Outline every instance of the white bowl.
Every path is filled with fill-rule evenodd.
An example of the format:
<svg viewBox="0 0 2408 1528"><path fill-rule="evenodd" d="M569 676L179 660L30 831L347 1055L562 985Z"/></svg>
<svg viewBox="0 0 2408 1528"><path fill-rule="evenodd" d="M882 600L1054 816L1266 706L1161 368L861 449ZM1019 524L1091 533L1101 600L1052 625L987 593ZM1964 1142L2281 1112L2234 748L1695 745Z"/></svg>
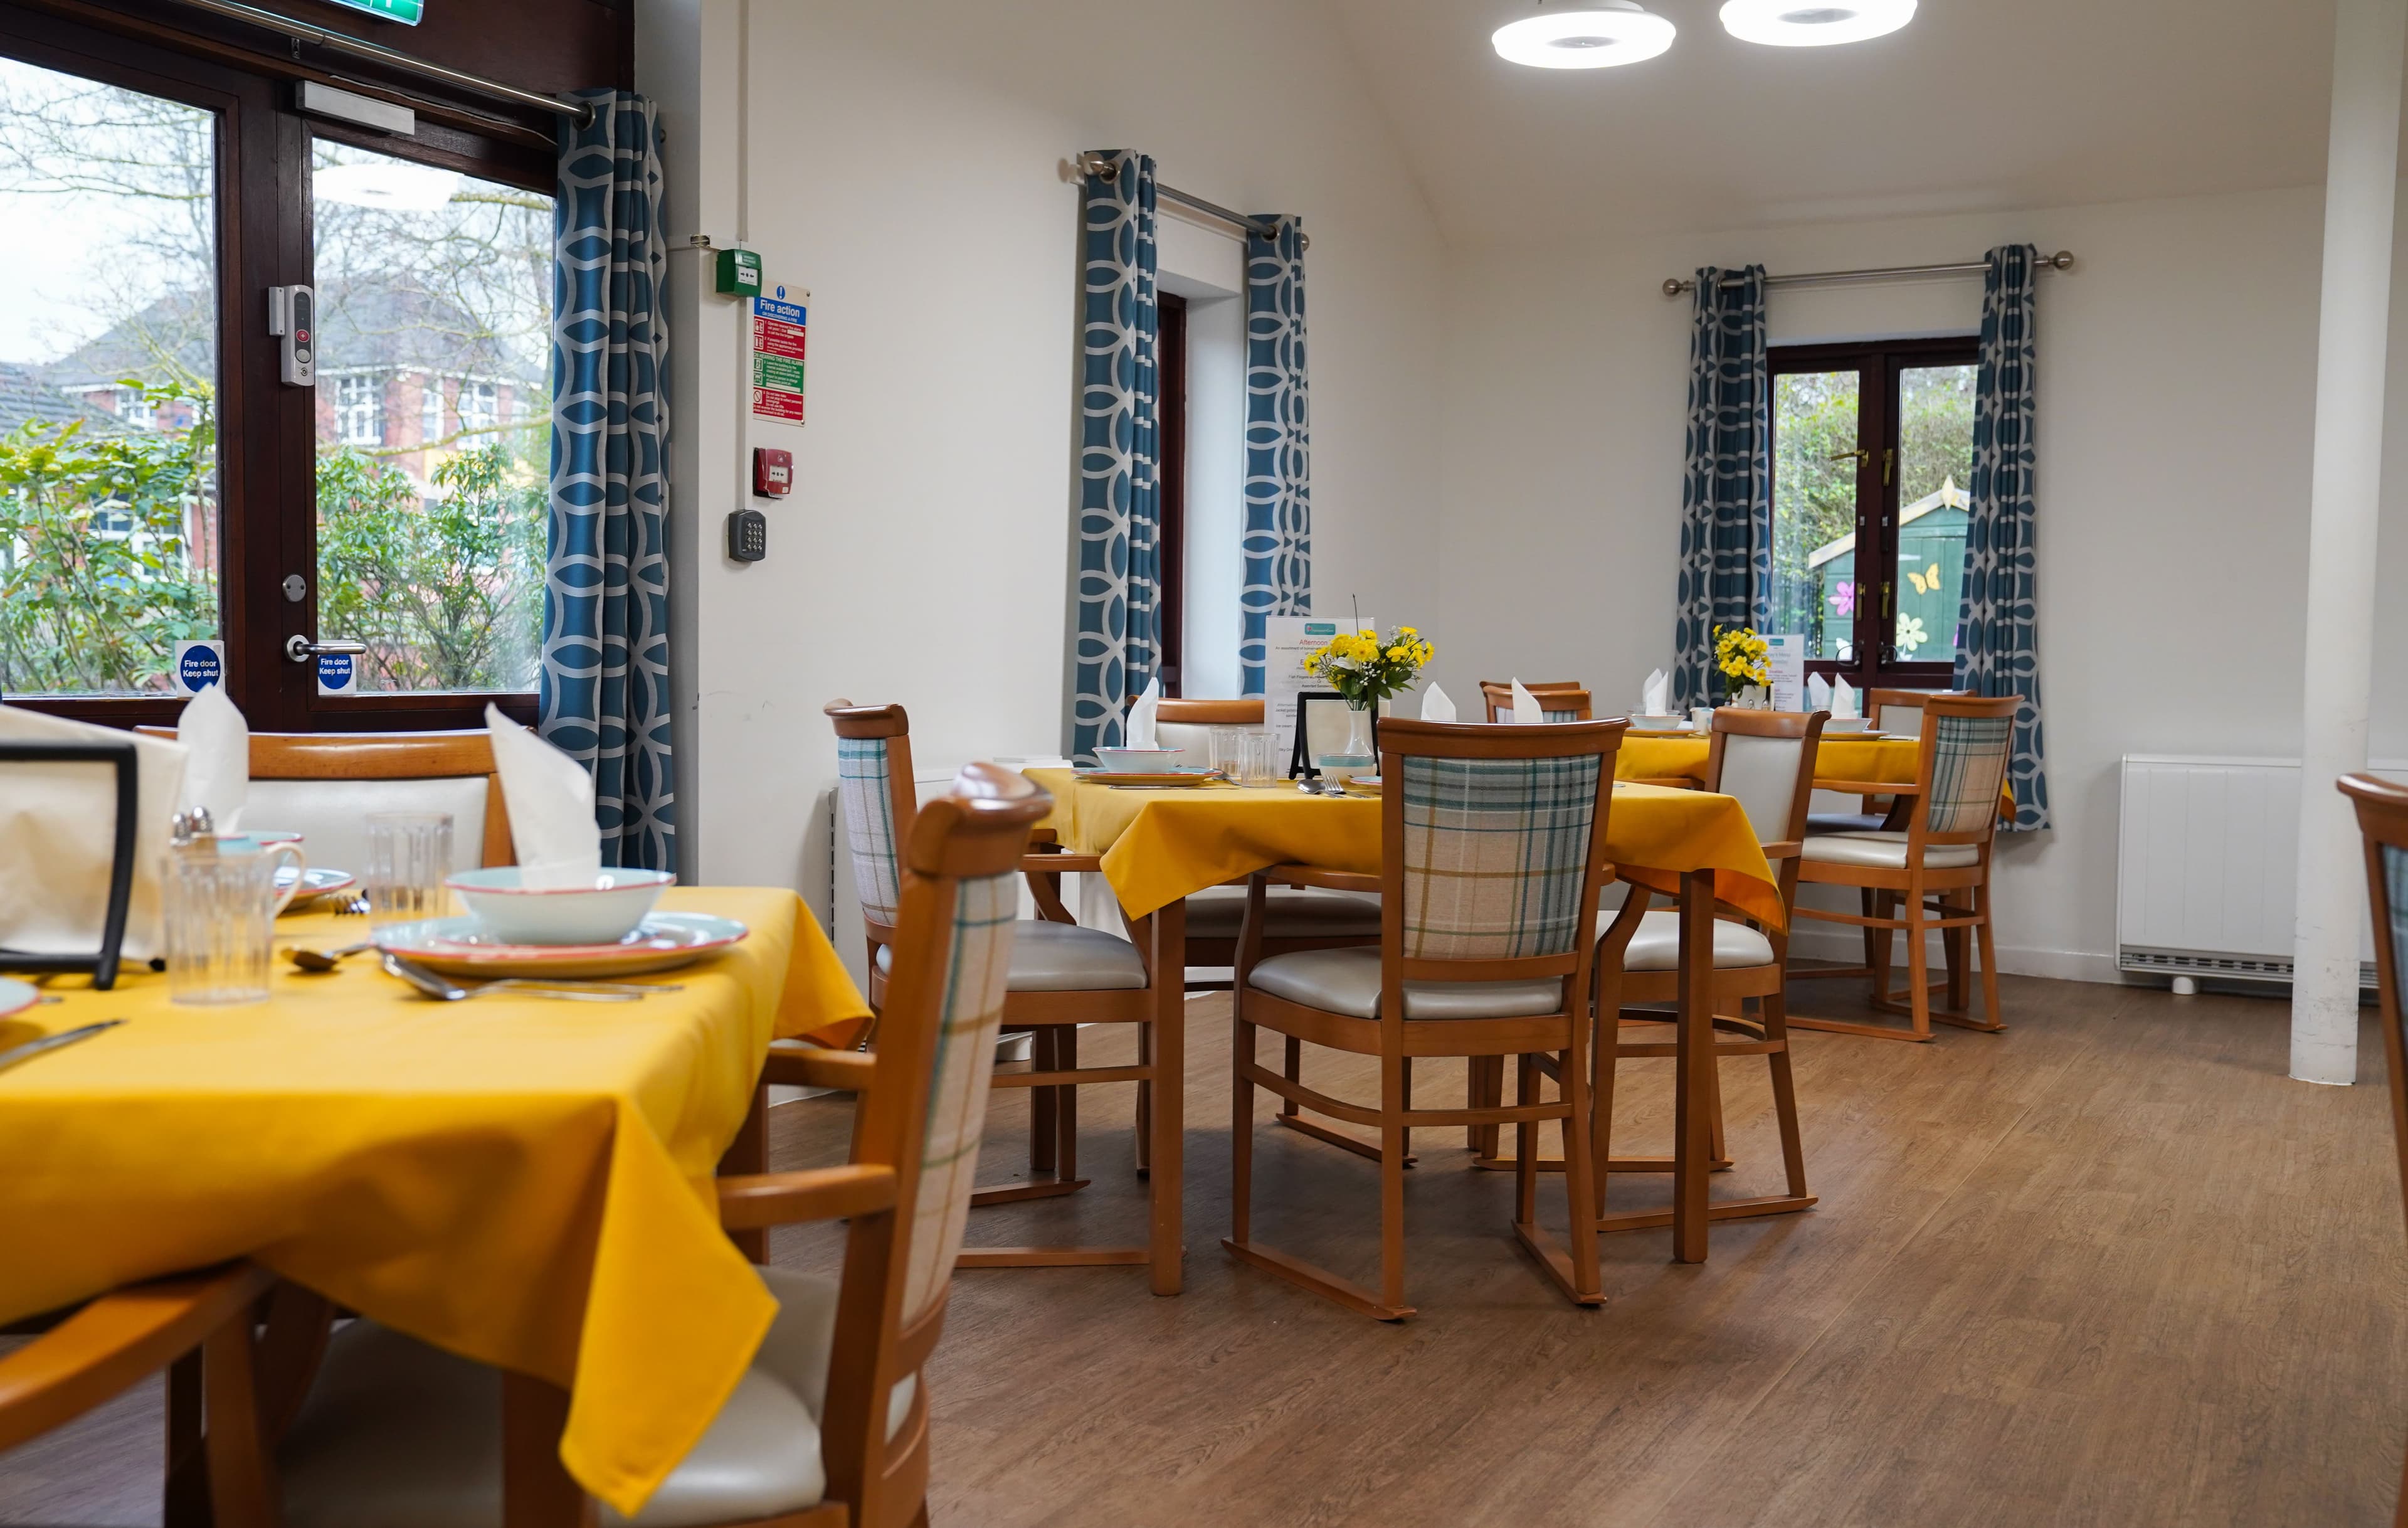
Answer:
<svg viewBox="0 0 2408 1528"><path fill-rule="evenodd" d="M1847 717L1831 716L1827 718L1824 725L1825 735L1858 733L1868 730L1870 722L1864 716Z"/></svg>
<svg viewBox="0 0 2408 1528"><path fill-rule="evenodd" d="M588 887L530 887L521 886L519 867L497 867L460 872L446 880L482 927L497 940L515 944L599 944L619 942L639 925L675 877L667 872L604 868Z"/></svg>
<svg viewBox="0 0 2408 1528"><path fill-rule="evenodd" d="M1121 773L1157 772L1168 770L1182 757L1183 750L1173 748L1144 749L1122 747L1103 747L1096 750L1101 769L1108 772Z"/></svg>
<svg viewBox="0 0 2408 1528"><path fill-rule="evenodd" d="M1661 732L1687 730L1689 726L1687 718L1672 714L1636 714L1631 718L1632 729L1642 732Z"/></svg>

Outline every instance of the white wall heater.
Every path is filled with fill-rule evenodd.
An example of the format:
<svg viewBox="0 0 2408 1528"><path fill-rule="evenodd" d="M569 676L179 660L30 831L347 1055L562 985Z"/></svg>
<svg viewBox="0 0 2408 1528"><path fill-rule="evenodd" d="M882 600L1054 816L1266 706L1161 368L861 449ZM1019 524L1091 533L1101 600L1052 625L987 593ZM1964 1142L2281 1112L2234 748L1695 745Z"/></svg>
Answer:
<svg viewBox="0 0 2408 1528"><path fill-rule="evenodd" d="M2121 971L2179 976L2286 982L2292 977L2300 771L2298 759L2128 756L2122 759L2118 884L2118 966ZM2362 982L2375 982L2371 925L2361 930ZM2363 883L2363 862L2354 855L2333 871ZM2408 764L2386 762L2373 766L2387 776L2408 771Z"/></svg>

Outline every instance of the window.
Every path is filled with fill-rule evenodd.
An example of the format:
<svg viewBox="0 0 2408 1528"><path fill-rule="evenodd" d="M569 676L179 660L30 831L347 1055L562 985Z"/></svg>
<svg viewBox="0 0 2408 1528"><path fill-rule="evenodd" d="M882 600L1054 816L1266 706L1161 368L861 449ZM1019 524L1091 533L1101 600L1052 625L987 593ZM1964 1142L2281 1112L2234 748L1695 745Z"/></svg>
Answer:
<svg viewBox="0 0 2408 1528"><path fill-rule="evenodd" d="M1976 340L1966 337L1772 350L1773 570L1771 630L1805 636L1809 672L1844 676L1858 686L1946 687L1953 676L1971 468Z"/></svg>
<svg viewBox="0 0 2408 1528"><path fill-rule="evenodd" d="M336 443L376 447L383 444L382 411L382 378L354 375L333 378L336 390L335 418L329 433Z"/></svg>
<svg viewBox="0 0 2408 1528"><path fill-rule="evenodd" d="M0 0L0 213L45 237L0 242L0 694L50 711L123 725L174 719L173 648L187 638L225 642L229 688L260 730L476 726L488 698L531 720L539 626L548 421L553 116L421 78L349 70L344 87L414 108L415 131L393 135L298 112L292 80L323 75L280 33L168 7L84 22L19 0ZM628 7L582 0L517 0L504 27L472 9L431 15L404 43L425 59L545 94L632 80ZM318 290L318 387L307 392L282 383L265 291L299 283ZM319 694L319 668L287 644L347 638L367 644L353 693Z"/></svg>
<svg viewBox="0 0 2408 1528"><path fill-rule="evenodd" d="M1184 578L1186 526L1187 348L1187 299L1168 293L1160 295L1157 353L1157 480L1160 484L1158 643L1163 694L1174 697L1181 695L1185 618Z"/></svg>

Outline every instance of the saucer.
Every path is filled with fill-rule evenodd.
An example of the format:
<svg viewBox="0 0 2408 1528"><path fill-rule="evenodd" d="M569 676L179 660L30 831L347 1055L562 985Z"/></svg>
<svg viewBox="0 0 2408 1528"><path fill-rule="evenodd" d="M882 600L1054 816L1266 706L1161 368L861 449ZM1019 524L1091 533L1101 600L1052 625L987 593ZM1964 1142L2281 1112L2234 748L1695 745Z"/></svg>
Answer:
<svg viewBox="0 0 2408 1528"><path fill-rule="evenodd" d="M672 970L743 940L750 932L741 921L703 913L656 912L647 915L626 938L611 944L579 945L530 945L501 943L472 916L452 916L396 925L378 934L379 946L445 974L495 976L607 977Z"/></svg>

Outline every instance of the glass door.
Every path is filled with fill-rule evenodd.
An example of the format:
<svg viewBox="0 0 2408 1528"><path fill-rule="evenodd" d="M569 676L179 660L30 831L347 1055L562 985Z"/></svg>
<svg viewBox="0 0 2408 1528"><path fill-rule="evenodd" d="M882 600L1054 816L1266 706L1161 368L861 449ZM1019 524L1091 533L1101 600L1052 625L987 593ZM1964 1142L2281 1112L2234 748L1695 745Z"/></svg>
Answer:
<svg viewBox="0 0 2408 1528"><path fill-rule="evenodd" d="M311 141L310 193L313 268L320 321L313 448L316 632L309 634L318 709L342 710L345 699L406 693L520 693L534 690L539 655L549 485L552 197L444 166L322 137Z"/></svg>
<svg viewBox="0 0 2408 1528"><path fill-rule="evenodd" d="M226 501L221 462L221 113L177 99L19 59L0 57L0 225L11 230L0 250L0 694L11 699L172 698L178 660L214 676L224 662L223 629L221 616Z"/></svg>

